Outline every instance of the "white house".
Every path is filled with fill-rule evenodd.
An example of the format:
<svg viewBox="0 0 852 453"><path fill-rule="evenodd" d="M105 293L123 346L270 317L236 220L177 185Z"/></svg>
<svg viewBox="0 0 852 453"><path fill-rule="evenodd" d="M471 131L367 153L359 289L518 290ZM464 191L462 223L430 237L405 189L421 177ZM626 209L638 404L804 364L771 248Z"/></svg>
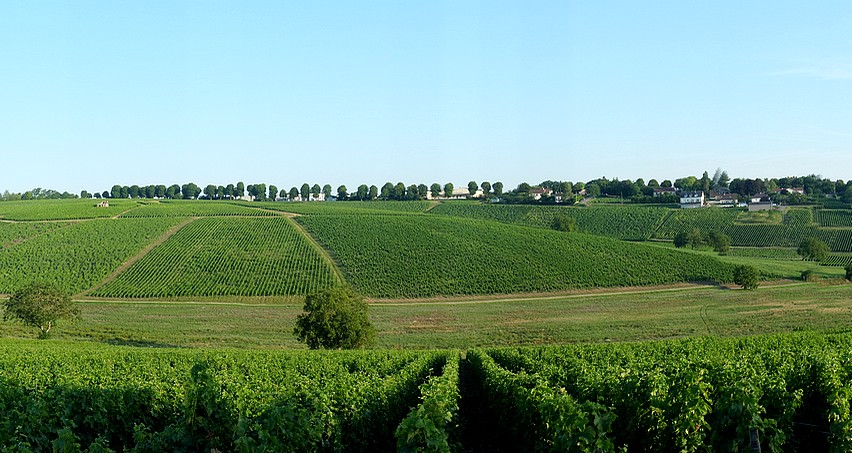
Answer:
<svg viewBox="0 0 852 453"><path fill-rule="evenodd" d="M705 199L705 195L703 191L697 191L693 192L685 192L681 193L680 198L680 208L699 208L704 206Z"/></svg>
<svg viewBox="0 0 852 453"><path fill-rule="evenodd" d="M550 188L541 188L535 187L537 188L531 188L528 193L530 197L531 197L535 200L539 200L543 197L548 196L552 196L553 192Z"/></svg>

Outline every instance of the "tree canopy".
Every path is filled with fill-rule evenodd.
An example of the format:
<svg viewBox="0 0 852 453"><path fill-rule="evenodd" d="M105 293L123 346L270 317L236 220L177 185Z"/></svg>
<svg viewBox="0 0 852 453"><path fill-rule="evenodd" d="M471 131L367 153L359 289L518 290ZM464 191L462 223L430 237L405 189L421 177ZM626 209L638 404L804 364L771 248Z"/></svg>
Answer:
<svg viewBox="0 0 852 453"><path fill-rule="evenodd" d="M370 321L367 314L367 305L363 298L350 287L336 287L308 295L305 300L304 313L298 316L294 333L299 341L306 343L310 349L355 349L372 345L375 340L375 330Z"/></svg>
<svg viewBox="0 0 852 453"><path fill-rule="evenodd" d="M805 259L808 259L816 261L820 261L824 259L828 256L830 249L824 242L816 238L809 238L802 241L797 249L797 253Z"/></svg>
<svg viewBox="0 0 852 453"><path fill-rule="evenodd" d="M46 338L58 319L65 318L75 319L79 316L79 312L67 294L55 287L44 283L31 283L15 292L5 303L4 320L16 319L31 327L36 327L40 329L39 338Z"/></svg>

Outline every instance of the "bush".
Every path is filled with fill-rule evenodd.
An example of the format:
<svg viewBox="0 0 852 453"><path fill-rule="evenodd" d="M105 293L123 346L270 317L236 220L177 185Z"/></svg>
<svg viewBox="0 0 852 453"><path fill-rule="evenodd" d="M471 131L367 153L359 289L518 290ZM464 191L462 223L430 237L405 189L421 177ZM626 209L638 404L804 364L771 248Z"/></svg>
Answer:
<svg viewBox="0 0 852 453"><path fill-rule="evenodd" d="M806 270L801 272L801 277L803 281L816 281L818 277L814 274L813 270Z"/></svg>
<svg viewBox="0 0 852 453"><path fill-rule="evenodd" d="M372 345L375 340L375 330L369 320L367 313L367 305L363 298L350 287L337 287L308 295L305 302L304 313L298 316L294 333L300 342L304 342L312 349L354 349Z"/></svg>
<svg viewBox="0 0 852 453"><path fill-rule="evenodd" d="M559 215L554 218L552 225L552 227L554 230L566 232L572 232L576 231L576 219L572 217L563 215Z"/></svg>
<svg viewBox="0 0 852 453"><path fill-rule="evenodd" d="M846 274L845 278L850 281L852 281L852 264L850 264L845 267Z"/></svg>
<svg viewBox="0 0 852 453"><path fill-rule="evenodd" d="M734 267L734 282L738 285L747 290L752 290L757 288L759 284L759 274L757 269L752 266L742 265Z"/></svg>
<svg viewBox="0 0 852 453"><path fill-rule="evenodd" d="M687 233L682 231L683 232L680 232L675 235L673 240L674 244L677 248L681 248L685 247L688 243L689 241Z"/></svg>
<svg viewBox="0 0 852 453"><path fill-rule="evenodd" d="M804 258L802 259L810 259L816 261L820 261L826 258L830 250L828 246L822 240L815 238L808 238L801 242L799 247L796 252Z"/></svg>
<svg viewBox="0 0 852 453"><path fill-rule="evenodd" d="M58 319L65 318L76 319L79 315L79 311L74 305L69 296L61 290L53 286L43 283L31 283L15 292L5 303L4 321L14 317L28 326L40 328L39 338L47 338Z"/></svg>
<svg viewBox="0 0 852 453"><path fill-rule="evenodd" d="M709 234L708 242L709 241L715 251L721 254L726 254L730 249L731 244L731 240L729 236L723 233L716 231L714 231Z"/></svg>

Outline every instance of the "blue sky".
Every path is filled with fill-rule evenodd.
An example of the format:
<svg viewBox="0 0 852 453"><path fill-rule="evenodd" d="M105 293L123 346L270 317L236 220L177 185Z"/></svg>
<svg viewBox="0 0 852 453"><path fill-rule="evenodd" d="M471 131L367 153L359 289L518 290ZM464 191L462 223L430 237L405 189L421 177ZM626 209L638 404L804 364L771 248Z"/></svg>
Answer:
<svg viewBox="0 0 852 453"><path fill-rule="evenodd" d="M112 184L265 182L288 188L303 183L360 184L503 181L508 188L522 181L657 178L674 178L724 168L733 177L764 177L814 173L846 180L852 176L852 2L632 1L360 1L356 2L208 1L57 1L9 0L0 3L0 190L24 191L37 186L71 191L108 189Z"/></svg>

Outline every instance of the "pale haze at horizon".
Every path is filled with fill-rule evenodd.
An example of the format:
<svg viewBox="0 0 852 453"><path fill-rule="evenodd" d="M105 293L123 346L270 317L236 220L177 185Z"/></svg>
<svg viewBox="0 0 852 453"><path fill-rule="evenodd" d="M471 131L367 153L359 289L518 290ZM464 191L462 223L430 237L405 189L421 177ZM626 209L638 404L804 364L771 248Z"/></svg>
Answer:
<svg viewBox="0 0 852 453"><path fill-rule="evenodd" d="M535 184L546 179L584 181L599 177L672 179L722 168L733 177L776 177L814 173L833 179L852 179L852 2L819 2L608 2L544 1L522 2L232 2L156 1L138 2L14 1L0 3L0 153L3 171L0 188L19 192L39 187L75 192L108 190L113 184L264 183L286 188L307 183L346 185L351 191L360 184L452 182L460 188L470 180L503 181L508 189L523 181Z"/></svg>

